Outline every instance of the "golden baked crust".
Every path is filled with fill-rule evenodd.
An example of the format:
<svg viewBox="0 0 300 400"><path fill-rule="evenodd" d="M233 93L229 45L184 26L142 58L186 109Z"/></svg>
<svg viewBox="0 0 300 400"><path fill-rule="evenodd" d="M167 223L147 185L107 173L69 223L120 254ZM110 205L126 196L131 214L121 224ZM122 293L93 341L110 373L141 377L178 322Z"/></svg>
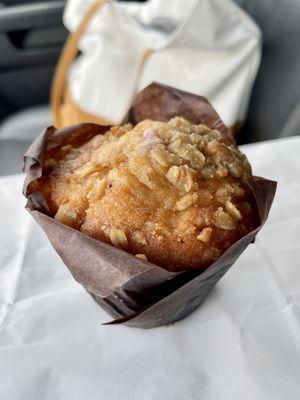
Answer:
<svg viewBox="0 0 300 400"><path fill-rule="evenodd" d="M170 270L182 270L207 267L214 261L232 244L257 226L257 212L246 184L252 178L250 166L245 156L234 146L226 141L219 132L202 125L194 125L176 116L167 123L146 120L133 127L129 124L121 127L113 127L106 134L97 136L75 149L69 145L62 148L51 158L47 158L48 175L39 180L36 190L40 190L48 202L52 215L59 221L81 231L90 236L121 248L141 258L146 259Z"/></svg>

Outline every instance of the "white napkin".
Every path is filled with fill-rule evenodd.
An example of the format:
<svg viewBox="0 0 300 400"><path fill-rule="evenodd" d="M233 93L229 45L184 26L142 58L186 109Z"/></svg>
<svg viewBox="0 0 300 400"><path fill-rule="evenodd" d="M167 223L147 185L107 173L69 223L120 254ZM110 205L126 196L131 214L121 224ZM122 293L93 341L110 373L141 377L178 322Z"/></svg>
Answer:
<svg viewBox="0 0 300 400"><path fill-rule="evenodd" d="M295 400L300 398L300 219L300 137L291 139L250 145L243 147L254 167L254 173L278 181L278 190L268 222L259 234L255 243L249 246L235 265L216 286L202 306L186 319L168 327L142 330L120 326L101 326L111 319L74 280L50 245L44 233L23 208L25 201L20 194L23 176L0 177L0 245L0 398L7 400L82 400L149 400L267 400Z"/></svg>

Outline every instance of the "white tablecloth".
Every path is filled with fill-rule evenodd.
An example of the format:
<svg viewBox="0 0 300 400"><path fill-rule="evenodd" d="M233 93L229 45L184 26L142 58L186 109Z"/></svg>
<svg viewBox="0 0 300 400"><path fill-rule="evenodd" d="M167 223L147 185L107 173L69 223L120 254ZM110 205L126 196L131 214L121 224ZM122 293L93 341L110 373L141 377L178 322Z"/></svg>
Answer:
<svg viewBox="0 0 300 400"><path fill-rule="evenodd" d="M119 326L101 326L110 318L74 280L48 242L46 236L23 208L25 203L20 193L23 175L0 177L0 400L58 400L62 399L111 400L170 400L294 400L300 398L300 137L284 140L249 145L242 148L253 164L254 173L278 181L278 191L267 223L258 236L255 244L250 245L235 265L218 284L201 307L186 319L171 326L148 330L142 330Z"/></svg>

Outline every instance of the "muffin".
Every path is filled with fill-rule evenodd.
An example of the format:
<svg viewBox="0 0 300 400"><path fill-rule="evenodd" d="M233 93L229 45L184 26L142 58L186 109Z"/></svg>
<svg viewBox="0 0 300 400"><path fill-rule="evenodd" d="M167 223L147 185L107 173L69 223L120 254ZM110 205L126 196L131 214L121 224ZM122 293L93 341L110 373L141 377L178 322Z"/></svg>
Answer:
<svg viewBox="0 0 300 400"><path fill-rule="evenodd" d="M248 184L252 179L251 168L246 158L233 143L232 139L224 136L218 131L203 125L195 125L180 117L176 117L167 122L144 120L134 127L130 124L113 127L103 135L97 135L84 144L72 143L48 153L43 177L35 182L31 190L40 191L46 200L51 214L57 220L94 238L113 245L171 271L203 269L212 264L231 245L258 226L259 222L257 208Z"/></svg>

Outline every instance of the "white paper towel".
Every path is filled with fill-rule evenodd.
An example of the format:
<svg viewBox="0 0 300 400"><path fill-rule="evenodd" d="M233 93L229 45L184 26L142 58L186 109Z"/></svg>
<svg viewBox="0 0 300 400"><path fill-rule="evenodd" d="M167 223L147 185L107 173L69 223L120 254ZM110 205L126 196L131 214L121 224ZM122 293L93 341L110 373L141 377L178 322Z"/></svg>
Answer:
<svg viewBox="0 0 300 400"><path fill-rule="evenodd" d="M171 326L147 330L142 330L119 326L101 326L110 318L74 280L50 245L45 235L24 209L25 202L20 193L24 176L1 177L0 185L0 400L59 400L63 399L112 400L183 400L295 400L300 398L300 160L300 137L292 139L248 145L243 147L254 168L254 173L278 181L278 191L267 223L258 236L255 244L249 246L235 265L216 286L202 306L186 319Z"/></svg>

